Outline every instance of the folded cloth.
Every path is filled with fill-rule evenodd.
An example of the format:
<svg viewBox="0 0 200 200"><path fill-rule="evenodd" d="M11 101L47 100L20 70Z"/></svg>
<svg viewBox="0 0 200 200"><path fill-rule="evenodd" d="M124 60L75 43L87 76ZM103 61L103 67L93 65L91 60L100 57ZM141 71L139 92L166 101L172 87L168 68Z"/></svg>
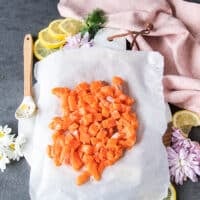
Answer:
<svg viewBox="0 0 200 200"><path fill-rule="evenodd" d="M162 135L165 131L169 120L169 115L166 115L166 104L164 100L162 83L163 71L163 58L159 53L155 52L140 51L132 55L132 52L119 49L116 50L104 47L91 47L93 48L74 49L70 50L62 49L50 55L35 65L35 77L37 81L35 88L36 101L38 108L37 115L32 119L19 120L19 129L18 133L24 135L28 141L25 148L25 156L31 167L30 176L30 195L32 200L108 200L112 199L119 200L162 200L167 194L169 183L169 174L166 150L162 142ZM46 152L47 145L52 143L51 137L53 132L47 127L53 117L61 115L60 104L59 99L51 93L52 88L57 87L67 87L72 88L79 83L83 81L104 80L110 84L112 77L117 75L121 77L127 82L126 92L136 100L135 109L140 123L137 135L137 143L133 148L127 151L123 157L113 165L106 168L100 181L91 181L81 186L75 185L75 180L79 173L73 170L70 166L66 165L56 167L53 162L48 156Z"/></svg>
<svg viewBox="0 0 200 200"><path fill-rule="evenodd" d="M58 9L61 15L65 17L73 17L82 18L89 12L96 8L101 8L107 13L108 19L107 27L118 28L125 31L130 30L139 30L144 29L145 23L150 22L154 24L154 30L147 36L139 36L137 40L138 44L140 50L156 50L163 54L165 58L165 75L163 83L165 90L165 99L169 102L183 108L196 112L200 114L200 87L199 83L200 75L200 61L199 57L200 49L200 25L200 5L198 4L185 2L181 0L130 0L116 0L113 4L113 0L61 0L58 4Z"/></svg>

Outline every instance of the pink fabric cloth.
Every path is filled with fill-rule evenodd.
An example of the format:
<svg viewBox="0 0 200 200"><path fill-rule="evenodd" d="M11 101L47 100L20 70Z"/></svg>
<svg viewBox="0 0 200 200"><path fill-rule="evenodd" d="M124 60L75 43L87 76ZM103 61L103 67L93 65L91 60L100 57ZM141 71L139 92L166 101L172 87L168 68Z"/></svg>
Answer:
<svg viewBox="0 0 200 200"><path fill-rule="evenodd" d="M101 8L107 13L108 17L107 27L119 28L125 31L128 30L142 30L147 22L153 22L154 28L150 35L138 38L137 41L140 50L155 50L164 55L165 61L165 69L163 81L164 89L164 93L166 101L186 109L196 112L200 114L200 4L185 2L181 0L122 0L71 0L61 0L58 4L58 9L62 17L75 17L80 18L84 16L89 12L96 8Z"/></svg>

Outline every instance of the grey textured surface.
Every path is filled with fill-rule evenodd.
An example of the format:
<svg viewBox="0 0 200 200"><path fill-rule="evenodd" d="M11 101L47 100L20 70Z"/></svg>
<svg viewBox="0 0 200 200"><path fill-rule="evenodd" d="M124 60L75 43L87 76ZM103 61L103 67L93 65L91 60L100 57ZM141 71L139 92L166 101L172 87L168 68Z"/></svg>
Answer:
<svg viewBox="0 0 200 200"><path fill-rule="evenodd" d="M34 36L42 28L48 25L48 23L54 19L59 17L57 10L57 0L14 0L10 1L6 0L0 0L0 124L8 124L13 129L13 133L17 133L17 121L14 117L14 112L18 105L22 101L23 89L23 38L26 33L32 33ZM28 187L29 177L29 167L23 158L19 163L15 162L8 166L7 170L3 173L0 172L0 200L30 200Z"/></svg>
<svg viewBox="0 0 200 200"><path fill-rule="evenodd" d="M21 101L23 92L23 54L22 50L23 46L23 38L26 33L31 33L35 36L39 30L47 25L52 20L59 17L56 6L57 4L57 0L14 0L10 1L6 0L0 0L0 124L8 124L13 129L13 133L17 133L17 120L15 120L14 115L15 110ZM0 172L0 200L30 200L28 189L29 175L29 167L24 159L19 162L14 162L8 166L7 170L3 173ZM177 188L179 193L179 200L200 200L200 183L192 183L188 181L182 186ZM200 129L196 129L194 132L198 133Z"/></svg>

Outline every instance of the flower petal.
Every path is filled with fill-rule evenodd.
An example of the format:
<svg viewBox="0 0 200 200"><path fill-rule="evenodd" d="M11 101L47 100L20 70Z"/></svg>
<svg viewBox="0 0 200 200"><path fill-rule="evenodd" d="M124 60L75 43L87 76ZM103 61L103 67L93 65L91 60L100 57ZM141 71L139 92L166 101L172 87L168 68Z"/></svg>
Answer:
<svg viewBox="0 0 200 200"><path fill-rule="evenodd" d="M185 166L184 169L185 173L188 178L190 178L190 180L194 181L192 182L197 182L198 180L198 179L195 173L192 168Z"/></svg>

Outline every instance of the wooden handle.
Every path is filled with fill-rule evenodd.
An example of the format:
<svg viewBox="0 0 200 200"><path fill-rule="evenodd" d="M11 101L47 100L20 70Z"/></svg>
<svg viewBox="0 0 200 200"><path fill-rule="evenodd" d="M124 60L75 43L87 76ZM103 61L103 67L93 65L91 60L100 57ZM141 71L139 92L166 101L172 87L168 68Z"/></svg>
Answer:
<svg viewBox="0 0 200 200"><path fill-rule="evenodd" d="M32 79L32 68L33 52L33 40L31 34L26 34L24 38L24 47L23 51L24 55L24 96L31 96Z"/></svg>

